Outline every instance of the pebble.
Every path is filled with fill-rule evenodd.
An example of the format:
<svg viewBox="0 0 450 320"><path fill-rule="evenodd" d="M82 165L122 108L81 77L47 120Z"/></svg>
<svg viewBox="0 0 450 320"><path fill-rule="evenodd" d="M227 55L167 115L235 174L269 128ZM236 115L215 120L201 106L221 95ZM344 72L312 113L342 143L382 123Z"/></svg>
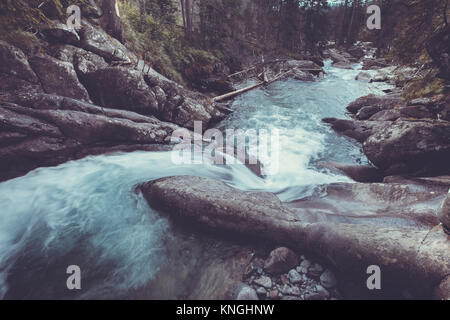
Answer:
<svg viewBox="0 0 450 320"><path fill-rule="evenodd" d="M272 286L272 281L270 277L266 276L261 276L261 277L254 280L252 281L257 285L263 287L267 289L270 289Z"/></svg>
<svg viewBox="0 0 450 320"><path fill-rule="evenodd" d="M293 269L289 271L288 276L289 281L293 284L296 284L301 282L302 280L302 276L294 269Z"/></svg>
<svg viewBox="0 0 450 320"><path fill-rule="evenodd" d="M279 294L278 296L279 293L278 290L272 290L267 294L267 298L270 299L277 299L279 298Z"/></svg>
<svg viewBox="0 0 450 320"><path fill-rule="evenodd" d="M252 288L248 286L244 286L239 292L237 296L237 300L259 300L259 299L255 290Z"/></svg>
<svg viewBox="0 0 450 320"><path fill-rule="evenodd" d="M284 285L284 286L281 291L283 293L281 294L292 296L300 296L300 289L297 287L292 287L288 285Z"/></svg>

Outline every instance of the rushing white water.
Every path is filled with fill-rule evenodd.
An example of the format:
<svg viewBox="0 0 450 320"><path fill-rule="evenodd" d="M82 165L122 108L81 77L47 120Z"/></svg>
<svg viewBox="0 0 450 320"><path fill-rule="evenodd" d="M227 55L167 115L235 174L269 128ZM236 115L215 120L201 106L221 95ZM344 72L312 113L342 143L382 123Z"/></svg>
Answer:
<svg viewBox="0 0 450 320"><path fill-rule="evenodd" d="M0 298L110 298L127 297L127 292L143 286L167 263L166 242L171 233L168 221L150 208L134 188L137 184L162 177L177 175L195 175L220 179L240 189L273 191L283 200L293 200L307 195L319 185L349 180L345 177L329 173L314 166L320 159L354 163L366 161L358 146L348 139L337 135L320 120L324 117L345 117L345 106L354 99L370 92L380 93L381 86L354 81L357 70L344 70L332 68L327 62L325 79L312 83L289 80L276 82L268 87L254 90L236 99L233 108L237 111L217 127L246 129L277 128L280 132L280 169L277 174L263 179L256 176L242 164L219 166L206 163L199 165L174 165L169 152L138 152L90 157L51 168L40 168L24 176L0 184ZM66 267L73 264L81 267L83 283L82 291L68 291L66 285ZM262 159L265 164L272 160Z"/></svg>

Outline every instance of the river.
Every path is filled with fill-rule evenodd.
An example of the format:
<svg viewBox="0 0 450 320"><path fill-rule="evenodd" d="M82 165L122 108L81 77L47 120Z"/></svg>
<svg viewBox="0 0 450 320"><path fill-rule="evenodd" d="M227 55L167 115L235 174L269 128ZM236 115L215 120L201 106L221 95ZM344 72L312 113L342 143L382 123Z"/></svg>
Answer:
<svg viewBox="0 0 450 320"><path fill-rule="evenodd" d="M192 284L207 260L209 268L228 252L234 253L241 247L237 243L221 241L207 235L197 235L171 223L164 215L149 208L142 196L134 191L136 184L163 177L177 175L195 175L219 179L237 188L245 190L261 190L274 192L284 202L308 196L323 184L351 181L344 176L332 173L316 165L319 161L330 160L348 163L368 163L358 144L349 139L336 134L320 120L325 117L346 118L345 106L358 97L371 93L381 93L385 85L364 83L354 80L361 66L355 64L353 70L335 69L328 60L325 65L326 77L315 82L302 82L294 80L284 80L249 92L237 98L233 104L234 113L216 126L220 129L277 129L280 135L279 154L280 168L275 174L262 178L255 175L243 164L217 166L209 163L188 165L177 165L171 162L171 152L137 152L89 157L50 168L39 168L22 177L0 183L0 299L44 299L164 298L168 299L205 297L195 292ZM82 290L69 291L66 286L66 268L70 265L79 265L82 271ZM259 159L267 167L272 159Z"/></svg>

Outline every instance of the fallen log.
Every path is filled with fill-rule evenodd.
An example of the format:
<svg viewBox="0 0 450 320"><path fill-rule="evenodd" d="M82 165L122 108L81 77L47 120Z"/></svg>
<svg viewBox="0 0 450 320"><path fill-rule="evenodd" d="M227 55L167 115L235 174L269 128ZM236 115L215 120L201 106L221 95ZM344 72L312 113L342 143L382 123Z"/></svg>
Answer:
<svg viewBox="0 0 450 320"><path fill-rule="evenodd" d="M441 292L448 287L448 277L450 273L450 240L439 225L428 230L417 230L413 228L379 227L369 225L325 222L307 223L300 220L296 214L283 205L273 193L240 191L219 181L197 177L184 176L165 178L144 184L140 188L145 198L151 206L164 210L174 216L205 227L241 234L247 238L256 237L265 239L297 249L310 251L322 257L332 264L341 272L362 281L368 277L366 272L368 267L374 265L379 266L382 272L383 283L398 286L420 296L439 292L438 298L448 296L449 292Z"/></svg>
<svg viewBox="0 0 450 320"><path fill-rule="evenodd" d="M247 87L239 89L235 91L222 95L213 98L212 100L213 102L217 102L229 99L246 92L264 85L270 84L280 79L288 74L294 70L298 68L296 67L295 67L283 73L279 73L278 75L271 79L267 81L263 81ZM267 78L264 73L264 79L268 79Z"/></svg>

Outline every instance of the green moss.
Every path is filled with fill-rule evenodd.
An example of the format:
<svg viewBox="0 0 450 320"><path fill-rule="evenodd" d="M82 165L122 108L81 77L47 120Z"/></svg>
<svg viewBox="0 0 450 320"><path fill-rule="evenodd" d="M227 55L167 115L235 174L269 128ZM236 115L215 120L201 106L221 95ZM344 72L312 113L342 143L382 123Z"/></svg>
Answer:
<svg viewBox="0 0 450 320"><path fill-rule="evenodd" d="M417 98L428 97L444 93L445 91L445 80L436 77L438 71L433 69L434 70L429 71L424 75L408 83L405 87L404 94L404 98L407 100L411 100Z"/></svg>

